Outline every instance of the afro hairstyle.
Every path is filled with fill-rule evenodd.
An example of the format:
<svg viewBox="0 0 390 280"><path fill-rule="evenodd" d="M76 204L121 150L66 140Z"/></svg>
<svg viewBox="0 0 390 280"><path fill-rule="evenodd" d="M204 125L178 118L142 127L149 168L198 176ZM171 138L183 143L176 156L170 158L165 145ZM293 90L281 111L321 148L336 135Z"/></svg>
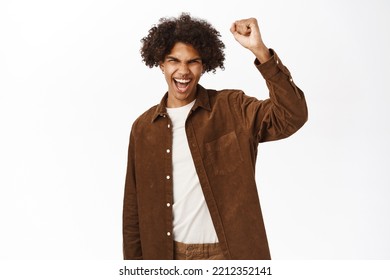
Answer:
<svg viewBox="0 0 390 280"><path fill-rule="evenodd" d="M215 72L218 67L223 70L225 57L224 51L225 45L220 39L221 35L211 24L204 20L192 17L187 13L182 13L178 18L161 18L158 24L153 26L149 31L147 36L141 39L142 46L140 51L143 62L150 68L158 66L170 52L176 43L180 42L191 45L200 55L204 68L204 72Z"/></svg>

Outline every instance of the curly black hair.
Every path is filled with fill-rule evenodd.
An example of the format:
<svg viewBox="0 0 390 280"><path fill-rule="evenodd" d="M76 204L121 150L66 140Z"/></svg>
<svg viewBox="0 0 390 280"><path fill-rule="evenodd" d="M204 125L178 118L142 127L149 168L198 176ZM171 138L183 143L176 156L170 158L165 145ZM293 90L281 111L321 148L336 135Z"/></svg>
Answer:
<svg viewBox="0 0 390 280"><path fill-rule="evenodd" d="M141 39L142 46L140 51L144 63L151 68L159 65L171 51L176 42L180 42L192 45L199 53L204 67L204 72L212 71L214 73L219 66L223 71L225 56L224 52L225 44L218 38L222 36L211 24L204 20L192 17L187 13L183 13L177 18L161 18L158 25L154 25L149 31L147 36Z"/></svg>

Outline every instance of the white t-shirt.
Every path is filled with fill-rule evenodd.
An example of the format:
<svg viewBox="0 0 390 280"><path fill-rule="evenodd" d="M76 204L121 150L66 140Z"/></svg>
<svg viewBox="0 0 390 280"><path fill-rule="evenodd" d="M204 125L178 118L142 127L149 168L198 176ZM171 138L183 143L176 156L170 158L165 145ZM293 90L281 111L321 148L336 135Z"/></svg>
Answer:
<svg viewBox="0 0 390 280"><path fill-rule="evenodd" d="M176 108L167 108L167 112L172 123L173 133L172 158L173 164L173 235L175 241L186 243L212 243L219 242L212 222L210 213L205 200L195 168L185 132L185 123L188 115L196 100L184 106Z"/></svg>

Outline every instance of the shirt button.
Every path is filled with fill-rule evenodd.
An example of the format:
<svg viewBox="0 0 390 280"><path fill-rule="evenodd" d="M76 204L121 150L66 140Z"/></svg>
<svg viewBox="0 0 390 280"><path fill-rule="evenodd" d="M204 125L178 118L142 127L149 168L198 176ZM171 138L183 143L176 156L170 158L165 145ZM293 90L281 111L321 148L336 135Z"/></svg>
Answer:
<svg viewBox="0 0 390 280"><path fill-rule="evenodd" d="M293 82L293 80L294 79L290 78L290 82Z"/></svg>
<svg viewBox="0 0 390 280"><path fill-rule="evenodd" d="M172 234L169 232L167 232L167 236L170 236Z"/></svg>
<svg viewBox="0 0 390 280"><path fill-rule="evenodd" d="M169 153L170 153L170 149L167 149L166 152Z"/></svg>
<svg viewBox="0 0 390 280"><path fill-rule="evenodd" d="M170 207L171 204L169 203L165 204L168 206L166 207Z"/></svg>
<svg viewBox="0 0 390 280"><path fill-rule="evenodd" d="M167 174L166 179L168 179L169 181L170 177L169 174L168 176Z"/></svg>
<svg viewBox="0 0 390 280"><path fill-rule="evenodd" d="M167 127L170 128L170 124L168 124Z"/></svg>
<svg viewBox="0 0 390 280"><path fill-rule="evenodd" d="M279 64L279 60L276 60L276 63Z"/></svg>

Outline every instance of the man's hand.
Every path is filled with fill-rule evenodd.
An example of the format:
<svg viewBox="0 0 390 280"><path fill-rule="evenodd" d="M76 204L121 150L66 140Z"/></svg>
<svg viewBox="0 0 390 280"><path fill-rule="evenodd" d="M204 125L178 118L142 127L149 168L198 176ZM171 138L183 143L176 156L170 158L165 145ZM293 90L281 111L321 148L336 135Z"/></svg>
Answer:
<svg viewBox="0 0 390 280"><path fill-rule="evenodd" d="M261 36L259 27L256 18L250 18L248 19L244 19L236 21L233 23L230 29L235 39L244 47L250 50L255 55L258 60L262 63L266 62L271 56L268 49L263 42Z"/></svg>

